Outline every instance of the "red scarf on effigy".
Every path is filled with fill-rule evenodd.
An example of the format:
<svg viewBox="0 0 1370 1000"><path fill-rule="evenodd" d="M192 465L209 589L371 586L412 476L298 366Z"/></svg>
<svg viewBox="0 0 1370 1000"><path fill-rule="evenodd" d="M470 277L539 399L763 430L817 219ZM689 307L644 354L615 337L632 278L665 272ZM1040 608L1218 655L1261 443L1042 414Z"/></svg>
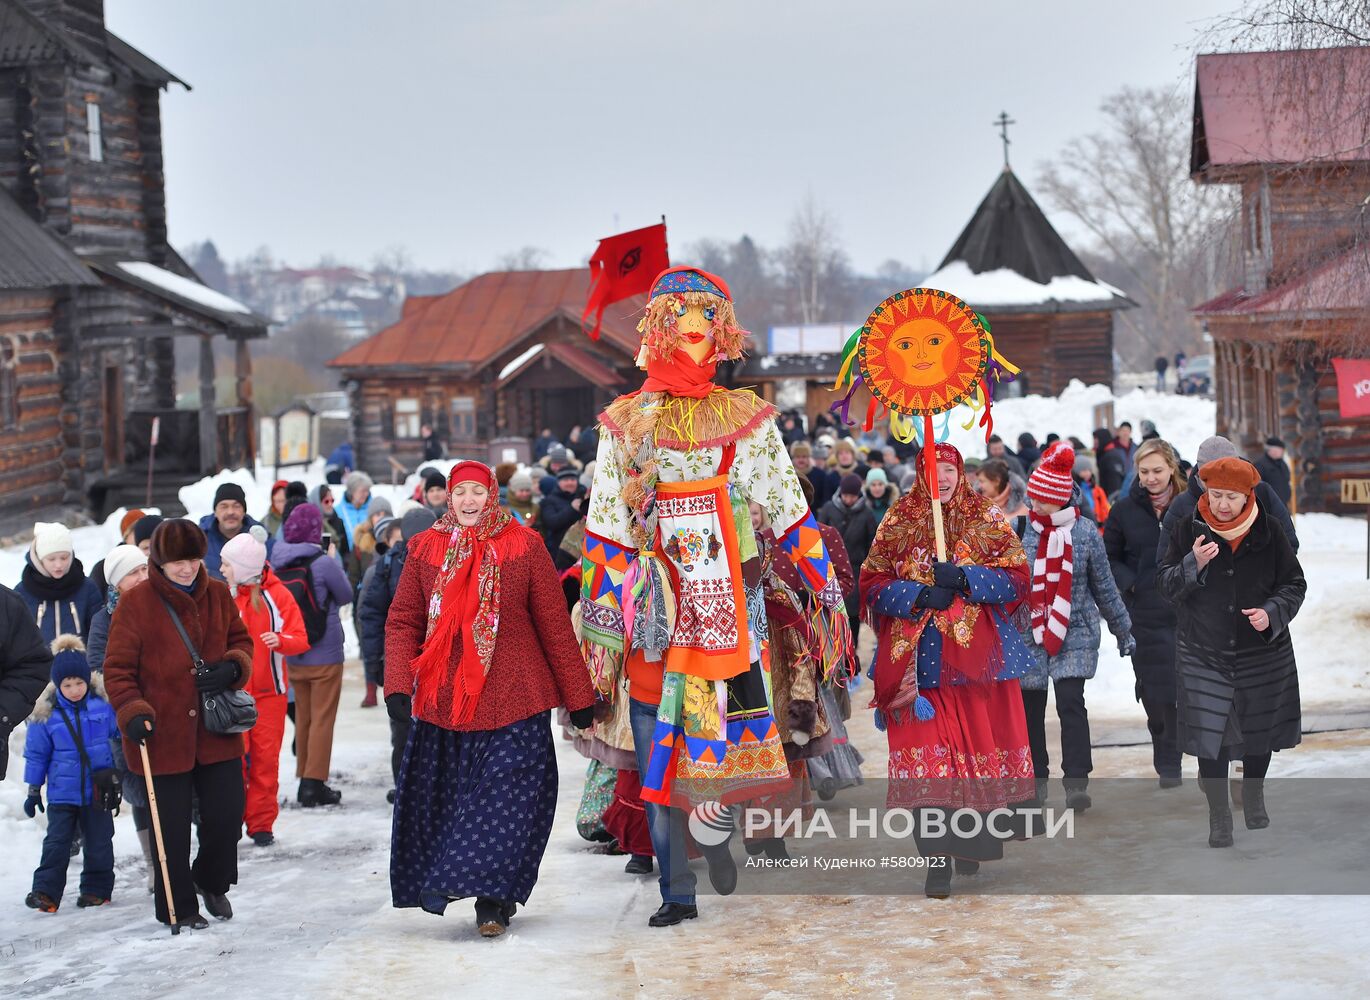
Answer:
<svg viewBox="0 0 1370 1000"><path fill-rule="evenodd" d="M431 715L439 706L441 693L450 683L452 690L450 721L455 727L473 719L478 699L490 669L499 623L501 559L516 552L500 542L514 519L498 503L498 484L491 470L479 462L458 462L449 476L449 511L428 531L414 537L409 556L439 567L428 602L427 629L423 646L413 665L416 681L414 710ZM471 480L487 487L489 494L475 526L461 526L456 514L457 499L452 494L456 485ZM454 676L449 677L452 650L459 640L461 653Z"/></svg>
<svg viewBox="0 0 1370 1000"><path fill-rule="evenodd" d="M930 586L936 553L930 492L922 474L911 491L895 502L882 520L867 559L861 569L859 587L865 616L878 633L874 705L887 714L911 708L917 696L917 645L923 631L930 623L943 635L941 685L963 680L980 685L993 681L1003 664L1003 648L991 616L978 604L964 600L959 594L946 611L925 610L908 619L873 614L869 609L879 588L897 580L913 580ZM961 453L949 444L936 445L936 461L953 463L961 474L950 498L943 503L944 531L949 558L958 564L1003 569L1027 579L1026 558L1015 533L1000 510L967 486Z"/></svg>
<svg viewBox="0 0 1370 1000"><path fill-rule="evenodd" d="M682 349L677 349L671 358L660 360L649 358L647 364L647 377L639 392L663 392L676 396L702 399L718 388L713 382L717 367L717 360L700 363L696 362Z"/></svg>

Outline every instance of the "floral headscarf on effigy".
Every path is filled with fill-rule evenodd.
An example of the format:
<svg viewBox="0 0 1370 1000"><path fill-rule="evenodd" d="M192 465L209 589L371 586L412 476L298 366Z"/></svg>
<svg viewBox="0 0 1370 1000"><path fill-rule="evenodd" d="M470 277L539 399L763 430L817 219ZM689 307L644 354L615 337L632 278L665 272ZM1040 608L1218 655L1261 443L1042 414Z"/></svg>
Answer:
<svg viewBox="0 0 1370 1000"><path fill-rule="evenodd" d="M917 645L929 622L942 634L942 683L992 681L1003 664L1003 653L997 632L981 605L957 597L946 611L926 609L909 619L876 615L870 609L872 595L891 582L908 579L929 586L933 584L932 568L936 555L930 493L921 475L913 489L894 503L885 516L860 575L861 602L868 622L878 633L878 654L875 666L875 706L885 715L910 710L917 697ZM963 457L953 445L936 444L936 461L956 465L959 475L955 490L943 506L946 539L950 560L961 566L974 565L1019 572L1026 583L1028 572L1027 559L1013 529L998 508L972 490L965 479Z"/></svg>

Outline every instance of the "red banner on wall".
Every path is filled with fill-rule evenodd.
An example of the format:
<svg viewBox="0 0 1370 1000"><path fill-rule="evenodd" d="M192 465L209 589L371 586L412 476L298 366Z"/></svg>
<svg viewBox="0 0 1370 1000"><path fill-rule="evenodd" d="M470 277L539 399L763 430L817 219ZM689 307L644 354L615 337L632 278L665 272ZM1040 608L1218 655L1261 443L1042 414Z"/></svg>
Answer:
<svg viewBox="0 0 1370 1000"><path fill-rule="evenodd" d="M1337 381L1340 415L1344 419L1370 416L1370 359L1350 359L1334 358L1333 363Z"/></svg>

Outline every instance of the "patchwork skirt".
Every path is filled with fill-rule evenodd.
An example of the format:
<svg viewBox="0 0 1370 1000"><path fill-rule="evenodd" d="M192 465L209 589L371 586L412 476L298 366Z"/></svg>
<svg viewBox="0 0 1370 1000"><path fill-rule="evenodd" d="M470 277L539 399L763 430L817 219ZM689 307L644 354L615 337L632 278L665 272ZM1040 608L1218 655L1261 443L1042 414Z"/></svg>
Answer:
<svg viewBox="0 0 1370 1000"><path fill-rule="evenodd" d="M417 719L412 725L399 775L392 824L391 884L394 907L419 907L440 915L452 899L486 897L524 904L532 892L552 828L559 780L548 711L494 731L455 732Z"/></svg>

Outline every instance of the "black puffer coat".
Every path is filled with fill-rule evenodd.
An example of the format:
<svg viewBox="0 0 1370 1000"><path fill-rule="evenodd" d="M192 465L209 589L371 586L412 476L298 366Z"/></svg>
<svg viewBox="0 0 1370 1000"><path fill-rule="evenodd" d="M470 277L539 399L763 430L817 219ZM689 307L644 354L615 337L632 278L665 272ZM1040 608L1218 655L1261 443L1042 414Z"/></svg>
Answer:
<svg viewBox="0 0 1370 1000"><path fill-rule="evenodd" d="M1113 576L1132 619L1132 634L1138 646L1131 660L1137 680L1136 693L1140 701L1144 688L1158 699L1175 700L1175 654L1176 610L1159 589L1157 581L1157 552L1161 531L1161 518L1156 515L1149 496L1139 482L1134 483L1130 493L1114 504L1104 526L1103 538Z"/></svg>
<svg viewBox="0 0 1370 1000"><path fill-rule="evenodd" d="M1158 568L1159 587L1177 608L1176 667L1180 746L1184 752L1214 760L1225 747L1235 754L1261 754L1298 745L1301 735L1298 678L1289 625L1303 603L1307 587L1302 568L1276 517L1262 510L1235 552L1197 514L1176 524L1166 533L1166 552ZM1200 575L1192 547L1200 533L1219 543L1219 552ZM1271 622L1264 632L1256 632L1242 611L1263 607Z"/></svg>

